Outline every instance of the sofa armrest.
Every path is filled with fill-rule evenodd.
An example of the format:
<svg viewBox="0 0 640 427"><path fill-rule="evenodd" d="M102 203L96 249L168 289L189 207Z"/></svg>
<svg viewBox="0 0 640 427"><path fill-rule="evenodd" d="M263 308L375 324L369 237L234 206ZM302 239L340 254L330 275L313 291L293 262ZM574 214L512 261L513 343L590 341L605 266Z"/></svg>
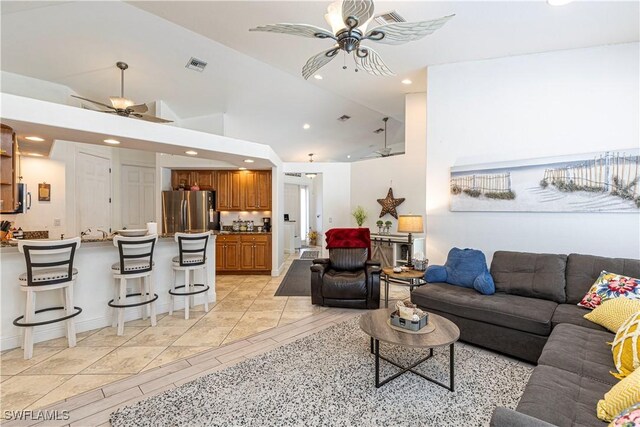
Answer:
<svg viewBox="0 0 640 427"><path fill-rule="evenodd" d="M490 423L490 427L555 427L554 425L528 415L517 412L513 410L501 407L497 407L494 411Z"/></svg>
<svg viewBox="0 0 640 427"><path fill-rule="evenodd" d="M311 272L311 298L312 304L323 305L322 286L323 281L323 277L326 272L330 268L331 264L329 259L325 258L314 259L310 268Z"/></svg>
<svg viewBox="0 0 640 427"><path fill-rule="evenodd" d="M312 274L315 273L319 273L320 277L321 278L329 267L330 267L330 260L327 258L317 258L319 259L315 259L312 261L311 270Z"/></svg>
<svg viewBox="0 0 640 427"><path fill-rule="evenodd" d="M365 264L365 269L367 270L367 274L380 274L382 270L381 267L381 263L378 261L371 260L367 260Z"/></svg>

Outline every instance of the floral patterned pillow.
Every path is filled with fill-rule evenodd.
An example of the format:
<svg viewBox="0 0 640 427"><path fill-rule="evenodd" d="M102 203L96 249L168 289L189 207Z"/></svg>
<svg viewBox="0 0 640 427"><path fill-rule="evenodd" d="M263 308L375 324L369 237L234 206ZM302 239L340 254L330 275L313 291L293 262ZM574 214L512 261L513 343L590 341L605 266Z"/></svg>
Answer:
<svg viewBox="0 0 640 427"><path fill-rule="evenodd" d="M578 304L580 306L593 309L600 305L603 301L619 297L624 297L632 299L640 299L640 280L638 279L607 272L608 271L602 271L599 277L591 287L587 293Z"/></svg>
<svg viewBox="0 0 640 427"><path fill-rule="evenodd" d="M625 410L612 421L609 425L609 427L640 427L640 403L633 405Z"/></svg>

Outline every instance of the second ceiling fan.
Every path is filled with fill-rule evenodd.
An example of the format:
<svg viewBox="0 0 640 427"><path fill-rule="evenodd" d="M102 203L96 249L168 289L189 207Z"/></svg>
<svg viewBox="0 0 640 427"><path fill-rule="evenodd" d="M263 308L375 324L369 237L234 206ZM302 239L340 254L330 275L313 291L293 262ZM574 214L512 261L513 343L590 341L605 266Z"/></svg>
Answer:
<svg viewBox="0 0 640 427"><path fill-rule="evenodd" d="M83 100L108 109L109 110L98 110L82 104L83 108L105 113L114 114L125 117L132 117L147 121L159 123L169 123L173 121L160 118L150 114L146 114L150 108L145 104L135 104L135 102L124 97L124 72L128 69L128 65L124 62L120 61L115 64L121 71L121 91L120 96L113 96L109 98L111 103L111 105L75 95L71 95L72 97Z"/></svg>

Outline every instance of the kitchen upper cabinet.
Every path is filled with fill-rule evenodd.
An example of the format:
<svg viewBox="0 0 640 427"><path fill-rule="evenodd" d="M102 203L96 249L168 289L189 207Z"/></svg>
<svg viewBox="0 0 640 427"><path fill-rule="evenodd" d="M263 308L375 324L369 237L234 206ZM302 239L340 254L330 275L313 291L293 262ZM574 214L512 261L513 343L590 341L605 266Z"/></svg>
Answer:
<svg viewBox="0 0 640 427"><path fill-rule="evenodd" d="M218 211L242 210L244 197L242 193L243 181L242 171L216 171L216 205Z"/></svg>
<svg viewBox="0 0 640 427"><path fill-rule="evenodd" d="M216 190L215 177L215 172L210 170L198 170L192 172L192 176L193 184L197 183L201 190Z"/></svg>
<svg viewBox="0 0 640 427"><path fill-rule="evenodd" d="M0 211L5 212L11 212L15 210L17 206L17 191L16 168L17 145L15 133L11 127L1 124L0 163Z"/></svg>
<svg viewBox="0 0 640 427"><path fill-rule="evenodd" d="M245 196L244 201L245 210L271 210L271 171L247 171L244 175L245 180L244 191Z"/></svg>
<svg viewBox="0 0 640 427"><path fill-rule="evenodd" d="M215 190L216 186L215 181L215 171L211 170L172 170L172 174L171 185L174 190L182 187L188 190L193 185L197 184L201 190Z"/></svg>
<svg viewBox="0 0 640 427"><path fill-rule="evenodd" d="M172 176L171 183L173 190L177 189L181 187L188 189L191 187L192 181L192 171L188 170L172 170Z"/></svg>

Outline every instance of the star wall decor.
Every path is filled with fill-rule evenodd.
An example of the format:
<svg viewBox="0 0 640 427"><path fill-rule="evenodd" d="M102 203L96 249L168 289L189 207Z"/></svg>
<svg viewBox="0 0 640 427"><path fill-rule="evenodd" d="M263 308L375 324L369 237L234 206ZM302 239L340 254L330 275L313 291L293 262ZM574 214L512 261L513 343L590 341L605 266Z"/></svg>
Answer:
<svg viewBox="0 0 640 427"><path fill-rule="evenodd" d="M382 209L379 217L382 218L384 215L389 214L393 216L394 218L398 219L398 214L396 208L398 206L404 202L406 198L393 198L393 191L391 187L390 187L387 194L386 198L382 199L377 199L377 201L382 207Z"/></svg>

